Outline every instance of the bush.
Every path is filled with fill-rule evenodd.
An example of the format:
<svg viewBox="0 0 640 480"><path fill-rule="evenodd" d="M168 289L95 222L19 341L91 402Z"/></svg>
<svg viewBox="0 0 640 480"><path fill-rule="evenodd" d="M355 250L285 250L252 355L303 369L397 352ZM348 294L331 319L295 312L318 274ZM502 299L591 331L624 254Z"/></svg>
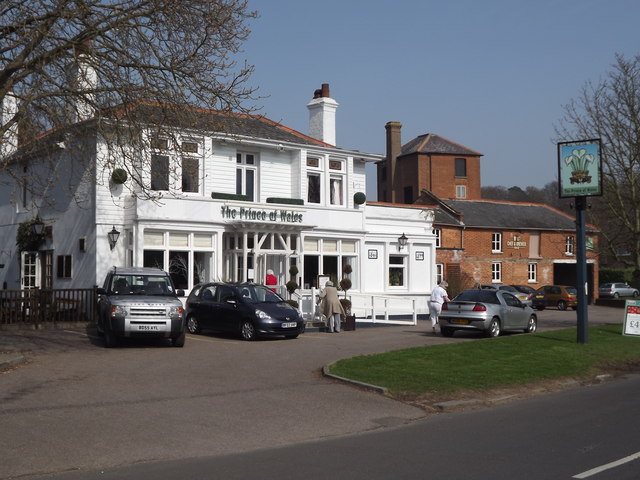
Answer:
<svg viewBox="0 0 640 480"><path fill-rule="evenodd" d="M211 195L212 199L234 200L241 201L248 201L248 196L246 195L233 194L218 192L212 192Z"/></svg>
<svg viewBox="0 0 640 480"><path fill-rule="evenodd" d="M356 205L360 205L365 203L366 201L366 197L365 193L361 192L356 192L354 195L354 202Z"/></svg>
<svg viewBox="0 0 640 480"><path fill-rule="evenodd" d="M304 205L304 201L302 199L288 198L287 198L270 197L266 199L267 204L268 203L290 204L293 205Z"/></svg>

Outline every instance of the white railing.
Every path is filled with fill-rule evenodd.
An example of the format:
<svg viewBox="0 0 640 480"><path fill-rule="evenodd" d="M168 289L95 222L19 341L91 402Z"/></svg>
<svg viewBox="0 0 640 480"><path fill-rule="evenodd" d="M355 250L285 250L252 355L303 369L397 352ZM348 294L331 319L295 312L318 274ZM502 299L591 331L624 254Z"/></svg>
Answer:
<svg viewBox="0 0 640 480"><path fill-rule="evenodd" d="M356 318L356 322L367 323L394 324L417 325L418 301L415 297L354 293L346 296L352 303L351 312ZM317 321L322 319L317 303L319 290L313 288L308 291L298 291L294 295L299 303L299 309L306 321Z"/></svg>

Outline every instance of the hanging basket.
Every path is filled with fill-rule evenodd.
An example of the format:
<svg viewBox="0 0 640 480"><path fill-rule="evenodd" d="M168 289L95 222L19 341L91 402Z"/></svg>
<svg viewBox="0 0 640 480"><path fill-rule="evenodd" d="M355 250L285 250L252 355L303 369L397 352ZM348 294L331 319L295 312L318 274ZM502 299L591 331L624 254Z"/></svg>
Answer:
<svg viewBox="0 0 640 480"><path fill-rule="evenodd" d="M115 184L123 184L127 181L128 177L127 173L124 169L120 168L115 168L117 169L114 169L111 175L111 181Z"/></svg>

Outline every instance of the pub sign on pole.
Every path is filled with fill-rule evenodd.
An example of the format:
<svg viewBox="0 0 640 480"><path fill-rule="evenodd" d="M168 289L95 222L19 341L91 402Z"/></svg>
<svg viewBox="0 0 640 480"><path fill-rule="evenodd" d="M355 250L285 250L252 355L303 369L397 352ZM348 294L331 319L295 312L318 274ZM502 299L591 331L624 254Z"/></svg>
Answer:
<svg viewBox="0 0 640 480"><path fill-rule="evenodd" d="M602 195L602 176L601 145L600 138L587 140L558 143L558 165L559 195L562 199L566 197L597 196Z"/></svg>

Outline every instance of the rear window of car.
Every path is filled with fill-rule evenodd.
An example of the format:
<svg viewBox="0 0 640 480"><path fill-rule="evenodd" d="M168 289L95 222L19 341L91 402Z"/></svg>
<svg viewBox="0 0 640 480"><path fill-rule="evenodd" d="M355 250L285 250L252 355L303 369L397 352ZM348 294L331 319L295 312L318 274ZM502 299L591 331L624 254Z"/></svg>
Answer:
<svg viewBox="0 0 640 480"><path fill-rule="evenodd" d="M487 303L495 304L499 304L496 290L483 289L481 290L468 290L464 291L457 296L454 300L457 301L469 301Z"/></svg>
<svg viewBox="0 0 640 480"><path fill-rule="evenodd" d="M607 289L611 288L612 284L610 283L606 283L601 285L601 288Z"/></svg>
<svg viewBox="0 0 640 480"><path fill-rule="evenodd" d="M577 289L572 287L566 289L569 294L577 294Z"/></svg>

